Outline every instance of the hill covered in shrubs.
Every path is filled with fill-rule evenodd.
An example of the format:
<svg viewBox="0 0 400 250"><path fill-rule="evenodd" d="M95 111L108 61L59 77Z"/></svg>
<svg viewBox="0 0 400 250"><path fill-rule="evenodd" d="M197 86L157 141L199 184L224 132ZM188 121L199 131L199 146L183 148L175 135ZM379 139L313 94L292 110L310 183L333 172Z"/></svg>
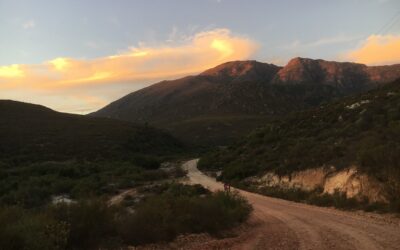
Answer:
<svg viewBox="0 0 400 250"><path fill-rule="evenodd" d="M103 118L90 117L56 112L43 106L5 100L0 100L0 162L15 163L23 162L54 161L75 159L90 160L115 159L130 159L137 155L145 154L159 156L176 153L182 150L181 143L166 132L143 125L137 125L127 122Z"/></svg>
<svg viewBox="0 0 400 250"><path fill-rule="evenodd" d="M201 233L217 234L223 230L228 229L247 219L252 207L241 197L236 194L231 194L220 192L212 194L199 187L177 184L166 185L163 191L150 197L134 206L135 212L132 213L120 206L110 206L105 202L98 199L81 201L77 203L53 205L37 210L27 210L16 207L0 207L0 249L8 249L12 250L27 249L37 250L72 249L124 249L129 246L134 246L151 243L170 241L180 234Z"/></svg>
<svg viewBox="0 0 400 250"><path fill-rule="evenodd" d="M64 195L76 199L100 196L106 194L111 194L117 190L140 185L146 182L168 178L165 172L158 169L162 161L172 158L184 152L185 148L179 141L166 132L144 125L140 126L127 122L103 118L97 118L56 112L43 106L3 100L0 105L0 205L18 205L26 208L39 207L51 201L51 196Z"/></svg>
<svg viewBox="0 0 400 250"><path fill-rule="evenodd" d="M400 191L400 81L398 80L393 83L360 95L345 98L335 102L305 111L291 114L285 118L268 123L262 129L256 130L237 143L226 148L210 153L201 159L199 163L200 168L205 169L222 170L221 178L227 181L240 181L250 176L261 175L266 172L272 171L279 175L289 174L296 171L325 166L334 166L339 170L352 165L357 166L358 170L373 176L386 185L387 190L392 199L398 199Z"/></svg>

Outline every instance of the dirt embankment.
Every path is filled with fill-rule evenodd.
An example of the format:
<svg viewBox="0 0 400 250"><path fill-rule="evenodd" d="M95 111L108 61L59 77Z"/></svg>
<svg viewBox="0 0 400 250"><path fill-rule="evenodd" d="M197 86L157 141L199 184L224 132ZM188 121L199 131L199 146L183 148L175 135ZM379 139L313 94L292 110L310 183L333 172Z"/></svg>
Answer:
<svg viewBox="0 0 400 250"><path fill-rule="evenodd" d="M271 187L290 188L295 188L307 191L312 191L316 189L322 189L324 193L332 194L337 191L346 194L346 197L353 198L362 199L366 197L371 202L387 202L387 195L383 184L376 180L375 178L364 173L360 173L355 166L343 169L338 171L333 167L323 167L295 172L290 175L279 176L271 172L266 174L262 178L255 177L251 177L247 180L260 187L265 186Z"/></svg>

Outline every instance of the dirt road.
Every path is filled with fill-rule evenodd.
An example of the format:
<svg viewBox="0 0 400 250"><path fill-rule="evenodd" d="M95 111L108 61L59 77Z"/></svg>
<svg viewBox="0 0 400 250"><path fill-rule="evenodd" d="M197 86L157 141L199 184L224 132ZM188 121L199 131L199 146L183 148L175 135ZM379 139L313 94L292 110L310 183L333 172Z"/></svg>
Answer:
<svg viewBox="0 0 400 250"><path fill-rule="evenodd" d="M241 245L237 246L238 249L316 249L320 250L325 249L360 249L365 250L374 249L400 249L400 226L397 221L390 223L381 219L373 218L351 212L339 211L334 209L317 207L268 197L239 190L240 193L247 198L254 208L253 218L260 222L260 224L249 239L244 241ZM223 188L221 183L216 182L214 179L205 175L197 169L197 160L192 160L183 164L183 168L188 171L189 181L194 184L200 184L212 190L219 190Z"/></svg>

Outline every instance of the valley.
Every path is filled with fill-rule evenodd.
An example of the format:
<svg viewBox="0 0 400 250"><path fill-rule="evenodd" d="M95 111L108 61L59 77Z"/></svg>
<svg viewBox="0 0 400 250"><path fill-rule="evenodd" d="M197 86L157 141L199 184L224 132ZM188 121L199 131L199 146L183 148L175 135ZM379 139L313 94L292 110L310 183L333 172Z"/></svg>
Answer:
<svg viewBox="0 0 400 250"><path fill-rule="evenodd" d="M304 0L254 1L232 0L138 0L132 1L0 0L0 250L323 250L400 250L400 0Z"/></svg>

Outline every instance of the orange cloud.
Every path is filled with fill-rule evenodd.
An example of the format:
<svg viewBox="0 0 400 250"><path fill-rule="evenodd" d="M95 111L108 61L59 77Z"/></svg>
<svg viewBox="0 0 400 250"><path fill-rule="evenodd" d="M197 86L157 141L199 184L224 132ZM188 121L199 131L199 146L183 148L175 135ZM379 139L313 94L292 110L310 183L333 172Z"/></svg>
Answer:
<svg viewBox="0 0 400 250"><path fill-rule="evenodd" d="M58 58L54 59L48 62L52 65L53 65L56 70L64 70L69 64L68 59L66 58Z"/></svg>
<svg viewBox="0 0 400 250"><path fill-rule="evenodd" d="M150 47L142 46L137 48L133 48L123 53L106 57L87 60L81 60L70 58L56 58L45 63L37 65L24 65L23 70L20 65L5 66L0 68L0 84L3 77L20 79L15 79L15 83L23 83L24 87L43 88L53 88L92 84L117 82L124 81L131 81L147 79L158 79L182 76L186 74L193 74L208 68L227 61L234 60L246 59L255 51L257 47L256 43L246 38L232 35L230 31L226 29L218 29L210 31L198 33L190 39L188 43L178 46L166 46ZM10 82L9 78L6 82Z"/></svg>
<svg viewBox="0 0 400 250"><path fill-rule="evenodd" d="M361 47L349 52L346 56L346 58L357 62L371 65L384 64L389 64L400 63L400 35L388 35L384 36L380 35L370 35L367 39L362 45Z"/></svg>
<svg viewBox="0 0 400 250"><path fill-rule="evenodd" d="M61 57L50 60L41 64L31 65L12 65L0 66L0 98L14 99L16 89L24 96L38 96L37 102L64 111L74 111L64 109L65 105L58 104L68 94L74 92L90 91L100 86L108 92L112 89L127 89L127 84L135 84L129 90L134 90L159 80L175 78L190 74L194 74L227 61L248 59L259 47L255 42L245 37L233 34L229 29L216 29L198 33L174 46L167 42L168 45L150 46L142 45L128 50L122 53L105 57L92 59L78 59ZM39 97L49 93L53 96L60 96L59 101L54 103L41 101L45 99ZM107 97L107 94L97 93L102 96L102 100L112 101L115 96ZM7 94L7 91L14 94ZM35 91L35 94L28 94Z"/></svg>
<svg viewBox="0 0 400 250"><path fill-rule="evenodd" d="M14 64L14 65L0 67L0 78L19 78L24 76L24 72L23 71L19 65Z"/></svg>

